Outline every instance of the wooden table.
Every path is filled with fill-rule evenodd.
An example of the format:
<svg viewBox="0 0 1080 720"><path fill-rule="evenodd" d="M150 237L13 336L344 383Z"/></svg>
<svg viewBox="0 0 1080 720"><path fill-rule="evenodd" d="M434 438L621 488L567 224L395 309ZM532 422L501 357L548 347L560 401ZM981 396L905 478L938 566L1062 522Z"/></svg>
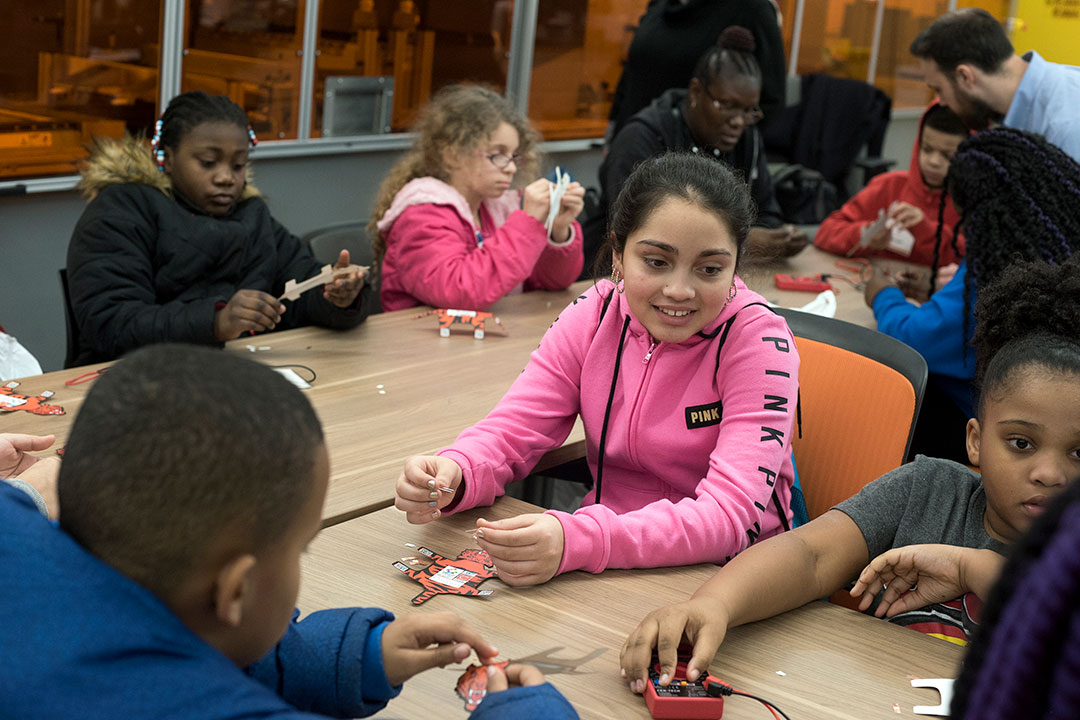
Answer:
<svg viewBox="0 0 1080 720"><path fill-rule="evenodd" d="M774 278L775 274L782 273L796 276L811 275L822 273L837 274L857 280L859 273L836 267L837 262L852 262L810 246L794 257L767 264L757 265L745 264L740 273L747 285L773 303L787 307L797 308L815 299L816 293L776 289ZM876 330L876 322L871 308L865 304L863 291L842 280L833 280L837 303L836 318ZM872 262L892 272L916 267L904 262L877 258Z"/></svg>
<svg viewBox="0 0 1080 720"><path fill-rule="evenodd" d="M226 351L244 354L271 366L297 364L313 369L318 377L306 392L323 424L332 466L331 485L324 513L325 523L332 524L392 504L395 481L407 455L431 453L451 443L462 429L486 416L518 375L556 315L589 284L582 282L565 291L518 294L501 299L493 308L506 333L489 321L485 340L475 340L470 331L454 330L449 338L440 337L436 317L415 318L424 308L373 315L357 328L345 332L309 327L228 342ZM0 432L56 433L58 448L66 442L72 420L93 382L67 387L64 382L108 363L51 373L22 380L18 392L35 394L47 389L56 392L55 402L67 410L63 416L37 416L22 412L0 414ZM579 421L564 447L543 460L547 466L584 454L584 433ZM250 352L248 346L270 348ZM301 376L308 377L307 371L296 369Z"/></svg>
<svg viewBox="0 0 1080 720"><path fill-rule="evenodd" d="M606 652L571 673L547 677L574 705L583 718L648 719L649 714L642 698L630 693L619 676L619 651L625 638L649 610L685 598L716 570L712 565L628 571L607 571L597 576L575 571L533 588L511 588L492 578L482 587L496 591L486 599L440 595L416 609L410 601L422 588L392 567L392 561L417 554L406 542L452 557L472 543L463 531L473 526L477 517L496 519L539 509L505 496L492 507L472 510L422 526L408 525L402 513L390 507L323 530L303 558L303 582L298 606L305 613L335 606L382 606L398 614L450 610L460 615L499 649L503 657L520 658L554 648L556 658L581 658L602 647ZM711 667L713 673L738 688L770 699L794 719L895 719L894 703L909 718L913 705L937 705L936 691L909 687L912 677L954 677L963 651L958 646L833 605L816 602L781 616L732 630ZM404 718L467 717L453 689L463 665L427 671L406 683L405 690L380 716ZM769 713L751 699L727 698L723 718L761 720Z"/></svg>
<svg viewBox="0 0 1080 720"><path fill-rule="evenodd" d="M429 453L451 444L461 430L487 415L519 374L552 321L567 304L591 284L585 280L562 292L536 292L505 297L492 308L505 327L505 334L490 324L485 340L475 340L467 331L455 330L449 338L439 337L436 317L415 318L423 308L372 315L359 327L345 332L310 327L231 341L226 348L270 365L302 365L315 371L317 378L307 393L323 424L331 459L331 483L324 516L326 524L333 524L392 504L395 481L407 455ZM24 379L18 391L33 394L52 389L66 416L36 416L23 412L0 414L0 432L55 433L58 447L65 443L71 422L92 382L66 387L65 381L109 364L99 364ZM777 290L772 278L775 273L807 274L831 271L837 258L810 246L796 257L765 266L745 266L744 277L749 286L777 304L798 307L813 299L814 294ZM837 283L838 318L873 327L873 316L858 290ZM564 445L544 458L537 470L585 455L584 433L579 419Z"/></svg>

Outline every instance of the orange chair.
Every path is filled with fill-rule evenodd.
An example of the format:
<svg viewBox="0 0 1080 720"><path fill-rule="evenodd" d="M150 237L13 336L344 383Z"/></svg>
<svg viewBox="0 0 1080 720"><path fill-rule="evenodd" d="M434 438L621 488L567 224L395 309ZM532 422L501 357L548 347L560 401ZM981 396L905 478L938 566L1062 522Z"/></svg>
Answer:
<svg viewBox="0 0 1080 720"><path fill-rule="evenodd" d="M777 312L787 320L800 354L800 429L793 441L793 452L809 515L811 520L857 492L866 484L905 462L927 380L927 363L914 349L889 336L847 322L777 307Z"/></svg>
<svg viewBox="0 0 1080 720"><path fill-rule="evenodd" d="M800 355L800 429L793 440L793 454L810 519L857 493L863 486L905 462L927 382L927 363L918 352L896 339L858 325L784 308L775 310L788 321ZM832 594L829 601L854 610L858 606L845 589Z"/></svg>

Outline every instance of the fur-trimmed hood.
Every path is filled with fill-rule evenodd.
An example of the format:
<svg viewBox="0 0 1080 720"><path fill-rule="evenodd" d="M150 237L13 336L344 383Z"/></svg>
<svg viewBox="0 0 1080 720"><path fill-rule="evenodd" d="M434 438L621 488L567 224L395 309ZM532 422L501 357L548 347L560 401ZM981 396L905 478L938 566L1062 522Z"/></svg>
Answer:
<svg viewBox="0 0 1080 720"><path fill-rule="evenodd" d="M134 182L151 186L172 197L172 187L170 177L158 169L151 152L149 143L141 138L126 135L121 139L99 138L94 141L90 149L90 155L80 173L82 177L77 188L91 201L99 192L109 185ZM246 175L246 185L240 197L240 201L262 195L253 184L253 172L249 162Z"/></svg>

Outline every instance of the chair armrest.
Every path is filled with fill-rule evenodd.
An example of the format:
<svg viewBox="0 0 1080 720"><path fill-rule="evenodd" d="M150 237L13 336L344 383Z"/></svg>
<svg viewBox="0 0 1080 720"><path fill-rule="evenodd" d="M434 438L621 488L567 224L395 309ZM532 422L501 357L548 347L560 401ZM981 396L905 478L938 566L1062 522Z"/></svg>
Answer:
<svg viewBox="0 0 1080 720"><path fill-rule="evenodd" d="M855 160L854 166L862 169L863 173L863 179L862 183L864 187L871 179L877 175L887 171L897 163L895 161L880 157L862 157Z"/></svg>

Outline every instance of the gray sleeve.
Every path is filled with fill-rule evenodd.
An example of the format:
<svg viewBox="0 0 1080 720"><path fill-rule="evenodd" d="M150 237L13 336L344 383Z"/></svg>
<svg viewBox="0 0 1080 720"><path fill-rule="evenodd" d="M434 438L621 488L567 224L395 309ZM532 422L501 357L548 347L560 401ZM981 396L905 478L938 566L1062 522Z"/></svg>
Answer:
<svg viewBox="0 0 1080 720"><path fill-rule="evenodd" d="M918 474L915 467L916 463L909 463L864 486L860 492L834 507L849 516L858 526L866 541L870 559L892 548L897 529L904 509L908 506L912 491L912 485Z"/></svg>
<svg viewBox="0 0 1080 720"><path fill-rule="evenodd" d="M48 517L48 509L44 500L34 487L19 478L8 478L3 481L25 493L32 499L38 510L43 516Z"/></svg>
<svg viewBox="0 0 1080 720"><path fill-rule="evenodd" d="M866 486L856 495L834 507L850 516L859 527L867 543L869 554L872 558L895 547L925 543L938 543L962 546L974 546L967 536L972 528L983 536L982 516L985 503L981 502L980 479L973 471L955 462L918 456L915 461L902 466ZM979 538L975 546L984 547L989 539Z"/></svg>

